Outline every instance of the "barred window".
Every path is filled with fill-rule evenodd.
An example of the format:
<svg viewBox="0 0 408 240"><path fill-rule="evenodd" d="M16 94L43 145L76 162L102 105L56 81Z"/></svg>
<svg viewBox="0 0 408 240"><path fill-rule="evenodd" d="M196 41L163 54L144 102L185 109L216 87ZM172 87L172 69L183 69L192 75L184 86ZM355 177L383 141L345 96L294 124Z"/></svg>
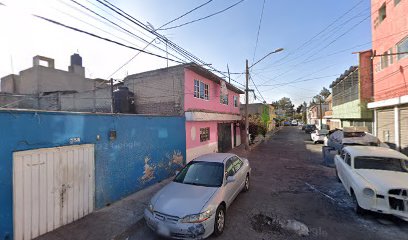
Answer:
<svg viewBox="0 0 408 240"><path fill-rule="evenodd" d="M210 128L208 127L206 128L200 128L200 142L204 142L210 140Z"/></svg>
<svg viewBox="0 0 408 240"><path fill-rule="evenodd" d="M233 96L234 106L234 107L238 107L238 97L237 96Z"/></svg>

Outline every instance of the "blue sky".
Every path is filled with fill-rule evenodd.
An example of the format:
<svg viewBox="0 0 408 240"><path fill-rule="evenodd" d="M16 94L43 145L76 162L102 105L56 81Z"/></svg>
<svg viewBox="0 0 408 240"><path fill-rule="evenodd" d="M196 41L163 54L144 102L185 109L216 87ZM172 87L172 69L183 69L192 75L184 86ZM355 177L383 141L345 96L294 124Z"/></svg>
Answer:
<svg viewBox="0 0 408 240"><path fill-rule="evenodd" d="M351 52L370 49L371 36L369 0L266 0L256 53L255 61L277 48L286 48L283 52L271 55L252 69L252 77L266 101L270 102L285 96L290 97L297 104L303 101L310 101L310 97L318 93L323 86L328 87L335 78L351 66L357 64L358 57ZM87 10L78 11L78 6L67 0L1 0L9 7L0 7L0 26L4 37L0 39L0 76L2 76L28 68L32 63L32 57L37 54L55 58L57 68L66 69L69 64L69 56L75 52L79 52L83 58L87 76L106 78L134 55L135 51L96 39L32 18L28 13L37 13L85 30L142 48L144 43L109 26L83 13ZM174 29L160 32L173 41L196 55L219 70L226 71L228 63L231 72L243 72L246 58L252 63L263 0L246 0L225 12L205 20ZM111 2L143 22L148 22L156 27L207 1L175 0L170 1L158 0L149 0L127 1L111 0ZM112 77L120 79L130 74L167 66L166 61L141 54ZM168 26L175 25L199 18L223 9L239 0L214 0L207 5ZM97 7L104 7L94 0L77 0L81 3L111 19L148 40L152 39L151 35L140 32L132 24L120 22ZM312 41L310 45L298 48L350 9L349 13ZM244 84L244 76L232 75L239 82ZM305 80L306 81L280 86L276 84ZM151 47L147 50L163 55L164 53ZM325 56L342 50L340 54ZM160 43L161 48L166 47Z"/></svg>

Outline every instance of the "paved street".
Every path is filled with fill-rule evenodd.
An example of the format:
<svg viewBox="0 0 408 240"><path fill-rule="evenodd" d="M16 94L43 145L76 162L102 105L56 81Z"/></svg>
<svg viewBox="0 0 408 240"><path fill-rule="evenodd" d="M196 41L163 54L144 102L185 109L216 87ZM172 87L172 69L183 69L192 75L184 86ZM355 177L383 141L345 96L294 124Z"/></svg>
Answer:
<svg viewBox="0 0 408 240"><path fill-rule="evenodd" d="M398 219L371 214L361 217L353 213L351 200L340 183L336 179L334 169L323 166L321 156L321 144L315 145L309 141L309 136L296 127L285 127L268 141L261 144L247 156L251 162L253 171L251 181L251 188L249 192L240 194L227 212L227 219L226 228L222 236L216 239L345 239L349 240L356 239L407 239L408 233L408 224ZM299 237L295 233L281 229L277 222L286 220L297 220L307 225L311 234L307 237ZM137 239L158 239L141 220L122 238Z"/></svg>

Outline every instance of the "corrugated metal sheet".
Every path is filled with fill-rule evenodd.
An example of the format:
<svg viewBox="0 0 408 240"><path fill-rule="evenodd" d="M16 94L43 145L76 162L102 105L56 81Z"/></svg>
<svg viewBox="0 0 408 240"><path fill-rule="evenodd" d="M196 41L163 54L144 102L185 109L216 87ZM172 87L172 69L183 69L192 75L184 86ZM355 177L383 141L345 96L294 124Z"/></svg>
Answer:
<svg viewBox="0 0 408 240"><path fill-rule="evenodd" d="M81 218L94 210L94 146L90 144L79 145L51 148L45 148L26 151L14 152L13 157L13 196L14 202L14 239L18 240L23 239L31 239Z"/></svg>
<svg viewBox="0 0 408 240"><path fill-rule="evenodd" d="M379 139L383 142L388 144L390 147L394 148L396 147L395 138L395 131L394 114L394 110L392 109L387 109L385 110L380 110L376 113L378 114L377 119L377 135Z"/></svg>
<svg viewBox="0 0 408 240"><path fill-rule="evenodd" d="M400 109L400 116L399 114L400 120L399 118L400 126L400 144L401 150L404 154L408 155L408 107L406 107Z"/></svg>

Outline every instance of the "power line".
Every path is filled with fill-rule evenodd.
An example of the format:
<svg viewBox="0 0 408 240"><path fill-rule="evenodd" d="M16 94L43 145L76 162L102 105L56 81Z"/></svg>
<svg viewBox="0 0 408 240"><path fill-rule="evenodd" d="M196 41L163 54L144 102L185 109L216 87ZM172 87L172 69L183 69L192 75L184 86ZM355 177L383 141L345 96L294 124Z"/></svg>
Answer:
<svg viewBox="0 0 408 240"><path fill-rule="evenodd" d="M254 51L252 63L253 62L255 61L256 52L258 44L260 31L263 17L264 8L266 0L263 0L263 3L261 12L260 19L258 27L256 41Z"/></svg>
<svg viewBox="0 0 408 240"><path fill-rule="evenodd" d="M225 77L228 77L220 71L213 67L194 55L168 39L162 35L150 29L144 24L121 9L113 4L106 0L95 0L98 2L113 11L117 14L145 30L154 35L158 37L158 39L169 44L170 48L171 48L187 59L200 65L210 68L214 71L219 73ZM242 86L244 86L243 84L233 79L230 79L233 81L237 83Z"/></svg>
<svg viewBox="0 0 408 240"><path fill-rule="evenodd" d="M217 15L230 9L241 3L246 0L241 0L224 9L214 13L201 18L196 19L188 22L171 27L163 28L159 30L168 30L181 27L186 25L200 21L211 17Z"/></svg>
<svg viewBox="0 0 408 240"><path fill-rule="evenodd" d="M214 0L210 0L190 10L178 17L164 24L157 29L158 30L163 30L162 28L168 25L169 24L174 22L189 14L194 11L208 4Z"/></svg>
<svg viewBox="0 0 408 240"><path fill-rule="evenodd" d="M76 31L90 36L116 44L130 49L139 51L159 58L166 59L178 63L184 63L179 61L172 59L153 53L134 47L112 40L108 38L102 37L93 33L91 33L87 31L79 29L75 27L69 26L54 20L34 14L31 14L35 17L54 24L57 25Z"/></svg>

